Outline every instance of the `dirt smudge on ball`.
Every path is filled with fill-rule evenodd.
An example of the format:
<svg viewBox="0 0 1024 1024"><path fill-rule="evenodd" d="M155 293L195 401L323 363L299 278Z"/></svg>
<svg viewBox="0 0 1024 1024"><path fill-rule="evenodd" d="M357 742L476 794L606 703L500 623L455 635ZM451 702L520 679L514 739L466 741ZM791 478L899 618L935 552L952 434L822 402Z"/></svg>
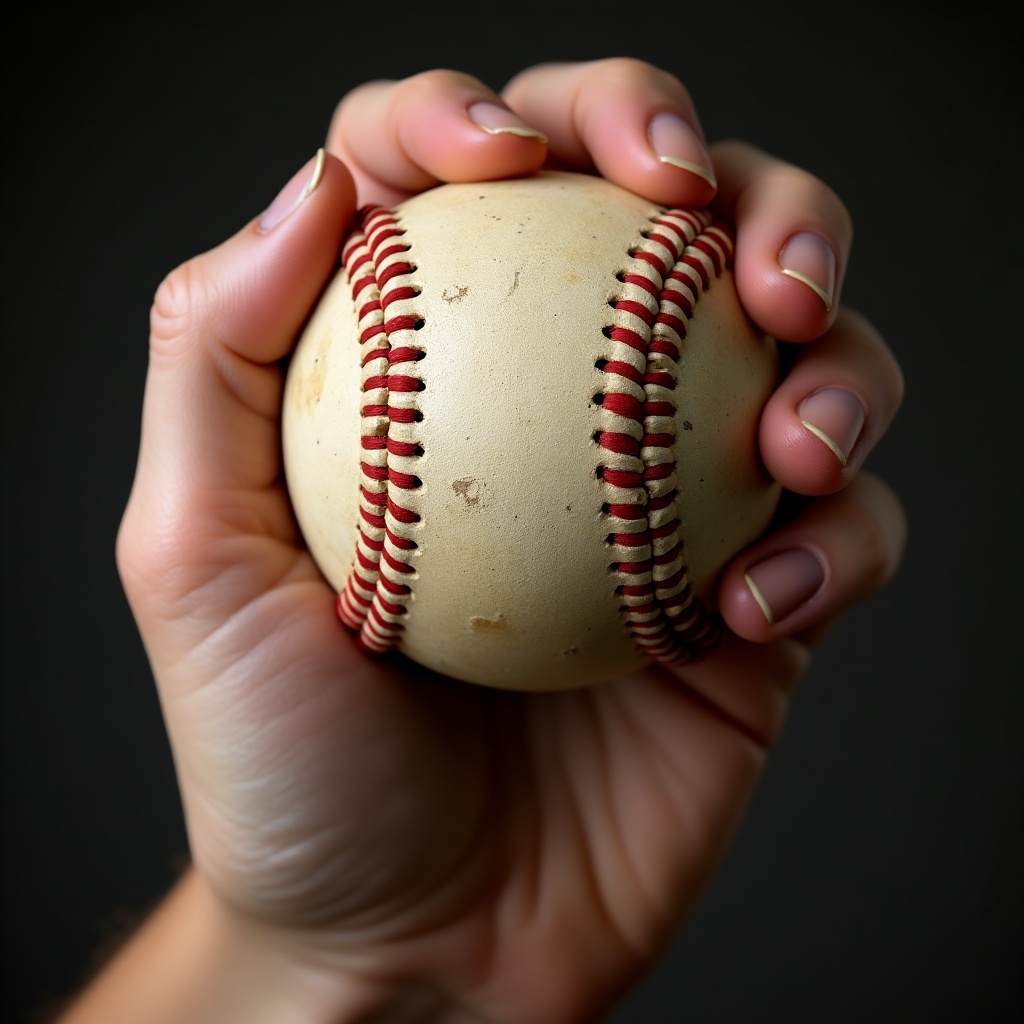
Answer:
<svg viewBox="0 0 1024 1024"><path fill-rule="evenodd" d="M481 499L481 486L475 478L471 477L467 477L462 479L454 481L452 484L453 491L464 499L467 506L472 507L478 505Z"/></svg>
<svg viewBox="0 0 1024 1024"><path fill-rule="evenodd" d="M508 623L503 614L499 614L493 617L477 616L471 617L470 622L471 627L474 631L491 633L507 631L509 627Z"/></svg>

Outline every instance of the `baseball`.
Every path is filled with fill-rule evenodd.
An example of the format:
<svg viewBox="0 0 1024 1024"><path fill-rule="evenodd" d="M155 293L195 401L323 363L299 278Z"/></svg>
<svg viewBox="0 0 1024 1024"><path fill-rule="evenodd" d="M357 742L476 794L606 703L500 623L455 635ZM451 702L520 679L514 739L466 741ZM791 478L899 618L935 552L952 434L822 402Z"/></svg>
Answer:
<svg viewBox="0 0 1024 1024"><path fill-rule="evenodd" d="M304 539L322 572L338 594L338 615L369 653L400 652L423 666L468 682L517 690L557 690L598 684L651 662L680 663L704 656L721 637L714 592L721 567L766 529L781 492L761 466L757 445L758 419L778 377L777 347L744 317L730 273L731 239L703 210L665 209L593 176L544 171L526 179L439 186L391 209L369 207L360 211L343 247L341 268L316 309L289 365L282 412L286 482Z"/></svg>

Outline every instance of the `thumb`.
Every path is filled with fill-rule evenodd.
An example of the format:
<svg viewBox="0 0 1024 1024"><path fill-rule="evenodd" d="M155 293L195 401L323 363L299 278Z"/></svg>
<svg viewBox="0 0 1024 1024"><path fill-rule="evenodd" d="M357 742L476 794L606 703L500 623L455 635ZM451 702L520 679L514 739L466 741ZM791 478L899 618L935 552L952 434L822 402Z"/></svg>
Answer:
<svg viewBox="0 0 1024 1024"><path fill-rule="evenodd" d="M321 150L294 175L264 212L222 245L183 264L166 277L157 292L151 315L151 357L198 356L193 347L214 352L224 348L239 356L259 363L272 363L287 354L296 333L328 277L336 270L340 240L355 210L355 193L351 175L342 163Z"/></svg>
<svg viewBox="0 0 1024 1024"><path fill-rule="evenodd" d="M294 528L287 500L280 486L279 420L282 385L280 361L288 354L316 299L336 269L342 236L355 210L355 187L346 166L321 151L293 177L265 212L222 245L179 266L160 285L152 308L149 364L142 415L142 436L136 478L118 540L118 561L133 608L149 596L172 601L194 592L225 558L224 545L244 536L283 541L294 551Z"/></svg>

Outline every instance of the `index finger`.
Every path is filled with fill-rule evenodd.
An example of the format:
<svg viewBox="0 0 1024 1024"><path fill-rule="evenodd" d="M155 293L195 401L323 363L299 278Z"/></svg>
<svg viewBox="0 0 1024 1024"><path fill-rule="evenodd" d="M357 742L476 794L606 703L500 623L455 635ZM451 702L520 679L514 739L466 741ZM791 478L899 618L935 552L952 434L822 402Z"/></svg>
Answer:
<svg viewBox="0 0 1024 1024"><path fill-rule="evenodd" d="M381 80L364 84L346 95L337 106L328 134L326 149L345 163L354 177L360 204L375 203L391 206L441 182L478 181L528 174L541 168L547 154L545 134L516 116L492 90L477 79L459 72L440 69L426 72L399 81Z"/></svg>

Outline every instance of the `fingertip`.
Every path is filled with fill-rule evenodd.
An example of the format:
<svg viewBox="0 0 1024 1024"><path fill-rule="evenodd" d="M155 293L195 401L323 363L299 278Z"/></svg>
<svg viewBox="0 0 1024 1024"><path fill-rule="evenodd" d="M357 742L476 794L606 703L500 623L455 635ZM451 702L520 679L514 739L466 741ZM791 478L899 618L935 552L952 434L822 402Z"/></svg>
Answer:
<svg viewBox="0 0 1024 1024"><path fill-rule="evenodd" d="M318 186L322 179L326 162L326 152L321 148L312 159L297 172L277 195L257 221L257 230L261 233L269 233L289 216Z"/></svg>
<svg viewBox="0 0 1024 1024"><path fill-rule="evenodd" d="M839 268L835 245L815 232L796 231L781 239L776 236L786 231L766 230L772 225L743 223L742 219L736 229L736 252L734 268L738 290L746 312L765 332L786 342L805 343L819 337L831 327L838 308Z"/></svg>
<svg viewBox="0 0 1024 1024"><path fill-rule="evenodd" d="M717 185L714 169L695 116L685 117L678 110L644 109L650 100L643 94L622 93L611 98L592 95L579 113L580 130L594 165L602 176L626 189L665 206L697 209L710 205L715 196Z"/></svg>
<svg viewBox="0 0 1024 1024"><path fill-rule="evenodd" d="M256 231L261 234L268 234L280 225L318 190L321 198L325 193L336 193L329 198L354 211L355 207L355 186L351 173L341 161L320 148L312 158L297 171L256 221Z"/></svg>
<svg viewBox="0 0 1024 1024"><path fill-rule="evenodd" d="M353 90L339 103L330 125L327 147L348 163L355 177L361 204L371 202L392 205L438 183L496 179L524 175L540 169L547 157L547 140L543 131L512 111L488 87L468 74L437 68L399 81L375 81Z"/></svg>
<svg viewBox="0 0 1024 1024"><path fill-rule="evenodd" d="M833 244L814 231L797 231L789 236L779 252L778 265L783 275L805 286L820 300L827 313L832 313L836 288L837 257Z"/></svg>
<svg viewBox="0 0 1024 1024"><path fill-rule="evenodd" d="M869 322L846 308L840 312L832 329L820 338L790 350L793 359L786 376L770 398L762 414L759 431L760 454L768 472L788 490L810 497L830 494L848 485L856 476L868 455L888 428L898 410L903 394L903 375L892 352Z"/></svg>
<svg viewBox="0 0 1024 1024"><path fill-rule="evenodd" d="M807 610L823 587L828 577L827 564L820 552L809 546L794 547L745 560L724 577L720 591L720 611L732 630L744 639L765 643L776 637L776 627L783 626L794 613L807 614Z"/></svg>
<svg viewBox="0 0 1024 1024"><path fill-rule="evenodd" d="M468 105L465 112L471 123L491 136L510 136L516 139L525 139L546 147L548 141L544 133L530 126L507 107L502 104L487 100L477 100ZM538 151L530 150L535 157Z"/></svg>
<svg viewBox="0 0 1024 1024"><path fill-rule="evenodd" d="M770 402L762 416L759 441L762 458L769 473L787 489L802 495L817 496L831 494L844 486L861 461L856 450L862 434L866 415L862 401L846 389L828 387L815 392L794 406L788 402Z"/></svg>
<svg viewBox="0 0 1024 1024"><path fill-rule="evenodd" d="M580 112L581 130L597 170L606 178L635 193L662 205L689 208L703 208L711 203L716 193L717 179L696 115L685 116L677 110L654 108L650 110L643 109L651 100L644 94L623 93L612 97L593 96L590 105Z"/></svg>
<svg viewBox="0 0 1024 1024"><path fill-rule="evenodd" d="M239 233L208 254L193 261L212 301L205 311L205 319L215 322L217 337L231 349L255 362L271 363L285 355L327 281L337 269L339 247L356 209L355 183L346 165L320 149L287 183L265 210Z"/></svg>
<svg viewBox="0 0 1024 1024"><path fill-rule="evenodd" d="M502 93L514 109L544 131L550 140L550 158L560 166L596 172L622 187L661 205L695 208L709 205L716 192L715 172L701 125L689 94L677 77L634 58L614 57L595 61L541 64L513 78Z"/></svg>
<svg viewBox="0 0 1024 1024"><path fill-rule="evenodd" d="M466 97L461 106L448 110L425 108L421 118L408 121L402 133L408 143L407 151L417 154L420 163L442 182L468 182L522 176L538 171L547 157L547 138L543 132L533 127L503 104L489 98Z"/></svg>
<svg viewBox="0 0 1024 1024"><path fill-rule="evenodd" d="M723 573L718 590L718 608L729 629L744 639L761 644L789 636L810 635L850 607L867 598L884 586L898 569L906 542L907 524L902 505L889 487L870 474L862 474L843 492L814 500L794 519L743 552Z"/></svg>
<svg viewBox="0 0 1024 1024"><path fill-rule="evenodd" d="M654 169L654 179L646 187L652 192L662 192L663 202L702 207L711 203L717 189L717 181L713 164L701 131L675 110L662 110L652 115L647 126L647 141L657 161L663 167ZM651 198L661 198L656 193Z"/></svg>
<svg viewBox="0 0 1024 1024"><path fill-rule="evenodd" d="M735 225L736 241L735 273L740 296L749 315L768 333L784 341L807 342L822 335L834 322L840 303L841 290L853 232L850 215L837 195L817 178L746 143L733 140L718 143L712 148L719 184L714 210L722 219Z"/></svg>

